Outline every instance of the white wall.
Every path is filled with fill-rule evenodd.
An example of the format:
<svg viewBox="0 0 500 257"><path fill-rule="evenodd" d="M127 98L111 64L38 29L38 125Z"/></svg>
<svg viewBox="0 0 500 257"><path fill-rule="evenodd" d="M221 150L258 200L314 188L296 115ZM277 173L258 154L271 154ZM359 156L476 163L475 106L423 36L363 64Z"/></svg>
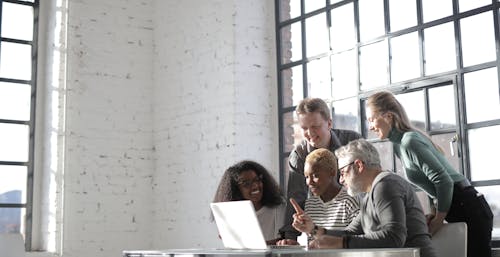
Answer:
<svg viewBox="0 0 500 257"><path fill-rule="evenodd" d="M255 159L276 173L278 165L276 73L275 64L274 6L272 1L224 1L188 1L157 1L154 14L155 42L155 96L154 107L156 163L155 184L155 210L154 223L156 227L154 239L155 248L201 247L216 246L220 243L215 227L209 221L209 205L223 171L234 162L247 158Z"/></svg>
<svg viewBox="0 0 500 257"><path fill-rule="evenodd" d="M64 187L63 256L119 256L124 248L136 246L149 246L151 241L153 202L152 186L154 170L153 117L152 97L153 93L153 24L151 15L153 8L153 2L132 0L84 0L80 1L69 1L68 10L67 96L66 108L66 137Z"/></svg>
<svg viewBox="0 0 500 257"><path fill-rule="evenodd" d="M46 104L55 108L60 107L59 118L65 119L62 136L65 148L59 155L62 165L44 165L54 170L45 171L63 181L61 191L56 193L63 200L61 217L54 215L55 223L62 224L61 243L63 257L120 256L123 249L147 249L220 246L214 225L209 222L209 205L220 177L225 168L237 161L248 158L261 162L278 177L278 147L276 65L274 19L274 1L264 0L141 0L68 0L67 68L64 75L66 87L59 92L65 96ZM51 126L47 126L44 137L50 137ZM53 76L52 71L47 71L46 76Z"/></svg>

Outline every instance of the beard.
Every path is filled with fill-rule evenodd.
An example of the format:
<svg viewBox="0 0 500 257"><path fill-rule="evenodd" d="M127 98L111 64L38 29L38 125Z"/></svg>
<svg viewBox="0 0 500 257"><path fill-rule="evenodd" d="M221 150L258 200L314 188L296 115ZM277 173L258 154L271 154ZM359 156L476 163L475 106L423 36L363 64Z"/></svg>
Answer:
<svg viewBox="0 0 500 257"><path fill-rule="evenodd" d="M348 187L347 190L348 195L352 197L354 197L359 194L363 193L362 191L351 187Z"/></svg>
<svg viewBox="0 0 500 257"><path fill-rule="evenodd" d="M362 193L364 193L362 182L360 179L356 174L352 174L353 176L353 177L349 186L348 184L347 191L347 193L352 197Z"/></svg>

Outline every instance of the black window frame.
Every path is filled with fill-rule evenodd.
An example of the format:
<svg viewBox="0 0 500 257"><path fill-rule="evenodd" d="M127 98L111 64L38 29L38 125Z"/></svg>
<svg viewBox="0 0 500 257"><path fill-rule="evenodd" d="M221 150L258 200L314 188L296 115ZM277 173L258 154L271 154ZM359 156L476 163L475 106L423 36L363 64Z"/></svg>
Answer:
<svg viewBox="0 0 500 257"><path fill-rule="evenodd" d="M38 37L39 15L39 0L28 1L10 0L0 0L0 35L1 35L3 3L9 3L30 6L33 8L33 36L32 40L21 40L0 36L0 51L4 41L5 42L28 45L31 45L31 76L30 80L23 80L0 77L0 82L8 82L29 85L31 88L30 111L30 117L28 121L24 121L7 119L0 119L0 124L19 124L29 126L28 159L26 162L0 160L0 165L24 166L27 167L26 203L12 204L14 203L0 203L0 208L25 208L24 227L24 231L20 231L24 236L26 251L30 251L32 242L33 207L34 178L35 174L34 166L35 154L35 129L36 111L37 89L37 74L38 52Z"/></svg>
<svg viewBox="0 0 500 257"><path fill-rule="evenodd" d="M454 84L455 90L458 116L457 133L461 139L457 147L461 155L460 170L467 178L471 178L470 169L468 137L467 130L500 125L500 119L486 121L468 124L466 120L464 74L489 68L496 67L499 78L500 76L500 43L499 20L500 2L493 0L487 5L459 13L459 0L452 0L453 14L439 19L424 23L423 16L422 0L415 0L417 12L417 25L397 31L391 32L389 16L384 14L385 35L370 39L363 42L360 41L359 18L359 7L358 0L334 1L324 0L324 7L305 13L306 0L275 0L276 39L277 53L278 116L279 134L279 162L280 172L279 181L282 188L286 188L286 182L288 170L287 159L290 153L290 131L293 130L288 122L296 107L283 99L291 95L290 88L285 88L286 78L284 78L283 71L295 67L302 71L302 98L309 97L307 66L310 61L334 54L332 50L315 56L307 56L306 28L305 24L307 19L321 13L325 13L329 24L330 10L348 4L353 4L356 34L356 44L353 49L357 54L357 100L359 104L357 113L359 118L358 122L359 132L366 136L365 126L366 121L363 109L363 101L374 92L382 89L391 91L397 94L418 90L427 90L424 88L449 83ZM359 86L360 82L360 60L359 55L361 47L379 40L389 39L417 31L419 37L420 63L421 77L391 84L390 78L391 72L391 50L389 42L388 72L387 70L388 83L382 87L362 91ZM462 47L460 31L460 20L487 12L493 12L496 53L496 60L490 62L464 67L462 57ZM424 29L447 23L452 21L455 33L456 69L428 76L424 72L425 66L424 61L423 46ZM283 53L282 44L283 40L281 30L292 24L300 24L301 30L300 36L302 57L294 60L283 61ZM282 2L291 2L300 3L300 14L294 17L282 19ZM500 185L500 179L494 180L472 181L474 186L485 186ZM385 14L389 13L389 0L383 0ZM491 244L495 247L500 247L500 240L493 240ZM440 133L427 130L428 134Z"/></svg>

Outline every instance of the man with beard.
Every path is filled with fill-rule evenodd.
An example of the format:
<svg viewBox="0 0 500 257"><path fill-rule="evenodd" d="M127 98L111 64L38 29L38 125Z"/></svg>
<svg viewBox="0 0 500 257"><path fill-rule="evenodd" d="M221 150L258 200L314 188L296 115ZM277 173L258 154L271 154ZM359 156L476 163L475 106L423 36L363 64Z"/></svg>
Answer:
<svg viewBox="0 0 500 257"><path fill-rule="evenodd" d="M379 156L375 147L363 139L353 141L335 151L339 164L340 182L348 188L349 194L354 195L365 192L366 193L360 205L360 214L343 230L335 230L315 229L310 218L297 205L293 225L297 230L313 234L316 238L308 244L310 248L398 248L402 247L415 248L420 248L420 257L436 257L435 252L432 246L424 214L421 208L420 203L411 185L403 178L393 172L382 171Z"/></svg>

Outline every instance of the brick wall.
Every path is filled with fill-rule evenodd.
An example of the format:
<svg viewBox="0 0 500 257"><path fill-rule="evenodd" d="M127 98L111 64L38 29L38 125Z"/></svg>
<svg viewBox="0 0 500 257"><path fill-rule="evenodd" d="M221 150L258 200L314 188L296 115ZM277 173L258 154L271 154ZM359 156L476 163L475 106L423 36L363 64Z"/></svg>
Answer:
<svg viewBox="0 0 500 257"><path fill-rule="evenodd" d="M272 1L157 1L155 16L155 145L156 153L155 194L155 208L154 225L162 229L156 229L154 239L156 248L203 247L221 246L216 229L209 219L209 205L223 171L234 162L247 158L257 160L277 174L277 121L274 22Z"/></svg>
<svg viewBox="0 0 500 257"><path fill-rule="evenodd" d="M55 221L63 224L63 256L119 256L124 249L148 249L191 247L211 247L221 245L214 226L209 220L209 204L222 173L228 165L245 158L254 159L269 168L278 177L278 145L274 18L274 2L265 0L240 1L216 0L205 1L125 0L70 0L68 7L68 27L66 111L64 173L57 171L64 179L64 199L63 220Z"/></svg>
<svg viewBox="0 0 500 257"><path fill-rule="evenodd" d="M69 1L68 10L67 96L66 111L66 141L64 185L63 256L120 256L123 248L135 246L149 246L151 241L152 185L154 170L153 118L153 76L153 24L151 15L153 8L153 1L119 0L102 1L98 0L84 0L80 1Z"/></svg>

